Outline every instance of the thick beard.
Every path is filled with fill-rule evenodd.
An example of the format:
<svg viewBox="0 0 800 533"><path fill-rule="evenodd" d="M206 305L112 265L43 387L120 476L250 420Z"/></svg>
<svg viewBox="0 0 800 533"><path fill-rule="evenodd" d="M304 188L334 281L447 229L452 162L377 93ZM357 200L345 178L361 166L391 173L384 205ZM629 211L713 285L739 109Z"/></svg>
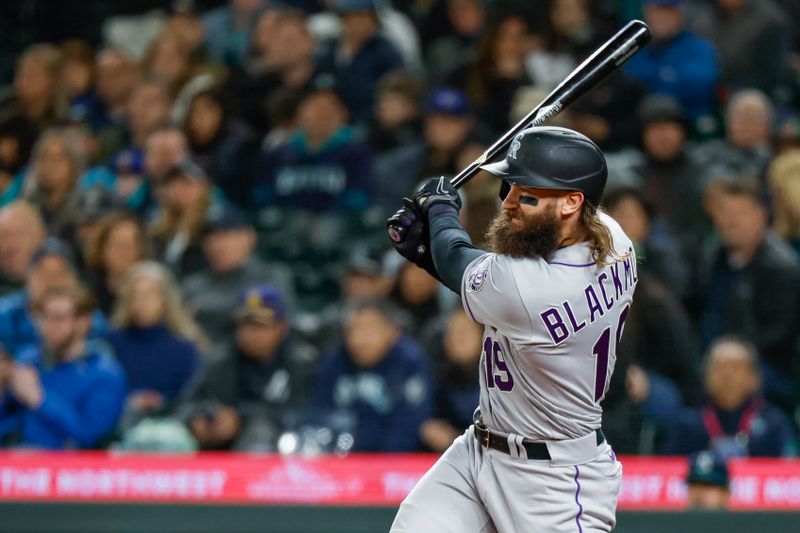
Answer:
<svg viewBox="0 0 800 533"><path fill-rule="evenodd" d="M546 261L559 246L559 236L562 224L555 214L555 207L550 205L541 214L526 216L519 213L519 217L523 222L522 227L518 228L513 223L514 218L509 211L502 211L495 216L487 232L487 239L492 250L497 253L518 257L542 257Z"/></svg>

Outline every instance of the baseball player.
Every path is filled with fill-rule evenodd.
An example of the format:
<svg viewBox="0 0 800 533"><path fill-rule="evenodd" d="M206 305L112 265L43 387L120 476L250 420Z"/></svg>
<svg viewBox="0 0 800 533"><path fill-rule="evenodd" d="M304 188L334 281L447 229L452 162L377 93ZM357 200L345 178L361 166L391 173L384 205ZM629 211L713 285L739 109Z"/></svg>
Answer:
<svg viewBox="0 0 800 533"><path fill-rule="evenodd" d="M601 403L613 372L618 346L638 278L633 245L615 221L597 209L608 174L604 156L594 142L571 130L553 127L528 128L515 137L503 161L480 167L501 178L502 210L493 221L488 234L493 253L474 248L458 221L459 195L444 177L425 183L387 223L396 250L427 270L460 295L466 312L485 328L480 374L480 405L473 425L455 441L404 500L393 523L391 532L596 532L613 530L622 468L601 430Z"/></svg>

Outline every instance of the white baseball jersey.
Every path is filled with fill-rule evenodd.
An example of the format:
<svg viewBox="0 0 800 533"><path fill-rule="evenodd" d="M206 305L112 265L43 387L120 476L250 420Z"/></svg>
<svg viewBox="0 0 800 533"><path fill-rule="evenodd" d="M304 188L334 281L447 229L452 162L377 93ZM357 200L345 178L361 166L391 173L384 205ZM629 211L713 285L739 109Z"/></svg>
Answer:
<svg viewBox="0 0 800 533"><path fill-rule="evenodd" d="M485 326L480 378L481 382L480 408L483 420L491 430L518 434L535 441L563 440L585 436L601 426L601 401L608 387L615 363L617 350L638 278L633 244L611 217L601 213L600 218L610 229L616 256L622 259L606 266L598 266L592 258L589 244L585 242L558 249L547 262L541 258L518 258L490 253L477 258L465 271L461 293L464 307L473 320Z"/></svg>

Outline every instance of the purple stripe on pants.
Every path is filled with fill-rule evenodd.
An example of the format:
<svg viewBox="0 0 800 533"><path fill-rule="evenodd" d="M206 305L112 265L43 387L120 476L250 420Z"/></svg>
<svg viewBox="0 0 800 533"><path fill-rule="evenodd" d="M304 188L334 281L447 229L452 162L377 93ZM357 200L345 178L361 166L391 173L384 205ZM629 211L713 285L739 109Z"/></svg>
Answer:
<svg viewBox="0 0 800 533"><path fill-rule="evenodd" d="M578 507L578 512L575 519L577 524L579 533L582 533L582 527L580 523L580 518L583 511L583 507L579 501L579 497L581 488L579 480L579 469L577 465L575 467L575 480L577 488L576 489L575 500Z"/></svg>

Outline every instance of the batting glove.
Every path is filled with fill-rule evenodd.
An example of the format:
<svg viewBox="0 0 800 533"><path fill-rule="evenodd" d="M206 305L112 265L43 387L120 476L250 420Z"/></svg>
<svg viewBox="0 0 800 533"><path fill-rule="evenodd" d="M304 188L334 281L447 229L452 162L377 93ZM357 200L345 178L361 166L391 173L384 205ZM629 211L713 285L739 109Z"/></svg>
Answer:
<svg viewBox="0 0 800 533"><path fill-rule="evenodd" d="M458 212L462 206L461 200L457 191L450 181L443 177L438 178L432 178L425 183L417 190L413 196L413 200L419 207L427 219L429 212L431 206L438 203L452 205Z"/></svg>
<svg viewBox="0 0 800 533"><path fill-rule="evenodd" d="M403 198L403 207L387 220L387 231L393 246L399 254L426 271L438 280L441 280L435 268L430 250L429 231L424 214L416 203L408 198Z"/></svg>

